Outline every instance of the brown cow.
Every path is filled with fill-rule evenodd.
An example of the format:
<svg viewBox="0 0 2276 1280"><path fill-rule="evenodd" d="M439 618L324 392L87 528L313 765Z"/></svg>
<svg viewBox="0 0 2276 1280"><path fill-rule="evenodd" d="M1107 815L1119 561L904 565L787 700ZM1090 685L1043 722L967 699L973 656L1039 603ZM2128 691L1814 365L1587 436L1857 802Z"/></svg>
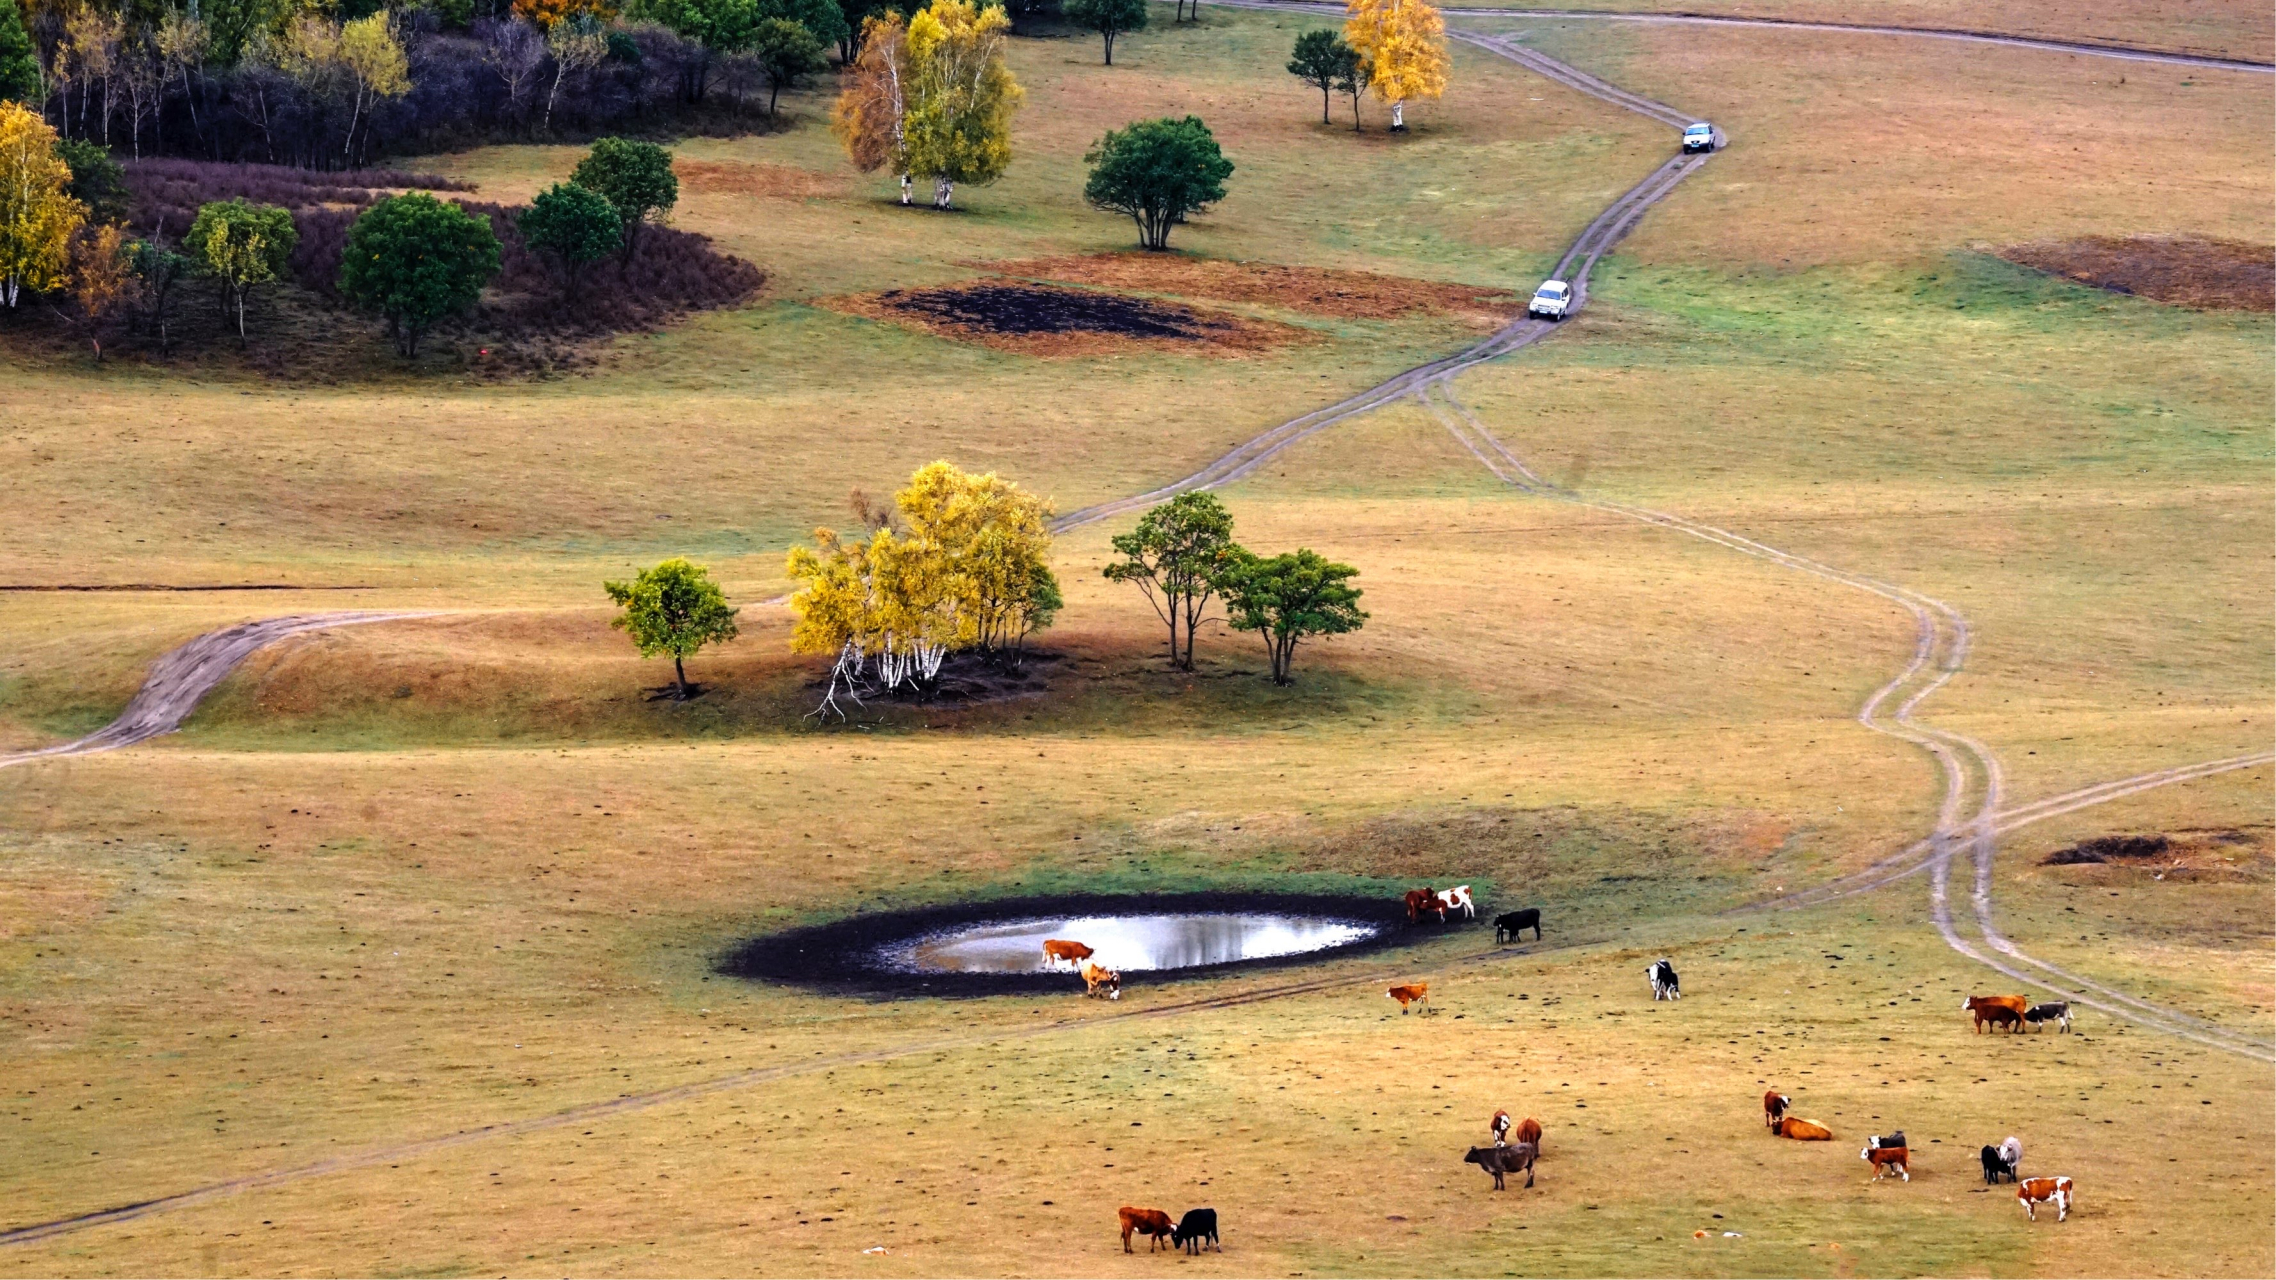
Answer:
<svg viewBox="0 0 2276 1280"><path fill-rule="evenodd" d="M2073 1202L2073 1185L2070 1177L2035 1177L2018 1183L2017 1197L2031 1219L2035 1221L2035 1204L2052 1200L2058 1209L2058 1222L2067 1220L2067 1213Z"/></svg>
<svg viewBox="0 0 2276 1280"><path fill-rule="evenodd" d="M1542 1125L1537 1119L1529 1117L1518 1123L1514 1131L1516 1142L1532 1144L1538 1153L1542 1134Z"/></svg>
<svg viewBox="0 0 2276 1280"><path fill-rule="evenodd" d="M1875 1170L1873 1180L1878 1181L1891 1168L1897 1169L1904 1181L1909 1182L1908 1149L1902 1146L1890 1147L1873 1146L1861 1150L1861 1158L1871 1164Z"/></svg>
<svg viewBox="0 0 2276 1280"><path fill-rule="evenodd" d="M1132 1253L1131 1236L1135 1232L1150 1236L1150 1253L1174 1232L1175 1227L1165 1210L1124 1206L1119 1209L1121 1233L1126 1253Z"/></svg>
<svg viewBox="0 0 2276 1280"><path fill-rule="evenodd" d="M1047 965L1055 965L1062 961L1073 967L1078 967L1094 955L1093 949L1078 941L1055 939L1047 939L1043 944L1043 951Z"/></svg>
<svg viewBox="0 0 2276 1280"><path fill-rule="evenodd" d="M1781 1136L1800 1141L1830 1141L1833 1135L1829 1129L1817 1123L1796 1117L1789 1116L1780 1120L1777 1131Z"/></svg>
<svg viewBox="0 0 2276 1280"><path fill-rule="evenodd" d="M1506 1137L1512 1123L1512 1118L1506 1110L1497 1110L1492 1116L1489 1125L1494 1145L1498 1147L1506 1145Z"/></svg>
<svg viewBox="0 0 2276 1280"><path fill-rule="evenodd" d="M2029 1007L2028 998L2021 996L1973 996L1966 999L1964 1010L1974 1015L1976 1032L1981 1033L1986 1021L1998 1025L2007 1025L2011 1031L2022 1031L2025 1014Z"/></svg>
<svg viewBox="0 0 2276 1280"><path fill-rule="evenodd" d="M1427 887L1411 890L1404 895L1405 906L1410 924L1419 923L1422 915L1427 912L1435 914L1441 924L1445 922L1447 907L1433 888Z"/></svg>
<svg viewBox="0 0 2276 1280"><path fill-rule="evenodd" d="M1086 997L1119 1000L1119 974L1093 962L1085 962L1080 971L1080 975L1086 983Z"/></svg>
<svg viewBox="0 0 2276 1280"><path fill-rule="evenodd" d="M1428 985L1427 981L1413 984L1393 986L1387 989L1387 996L1399 1004L1402 1015L1407 1014L1409 1004L1420 1003L1424 1005L1427 1013Z"/></svg>
<svg viewBox="0 0 2276 1280"><path fill-rule="evenodd" d="M1775 1131L1788 1108L1792 1106L1790 1097L1771 1089L1763 1096L1763 1103L1766 1125Z"/></svg>

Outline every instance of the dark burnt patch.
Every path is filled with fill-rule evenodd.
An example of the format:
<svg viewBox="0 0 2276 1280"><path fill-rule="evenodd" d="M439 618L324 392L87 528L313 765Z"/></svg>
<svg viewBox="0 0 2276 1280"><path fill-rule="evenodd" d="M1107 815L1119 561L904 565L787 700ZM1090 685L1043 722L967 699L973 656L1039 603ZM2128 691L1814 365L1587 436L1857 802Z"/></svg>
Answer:
<svg viewBox="0 0 2276 1280"><path fill-rule="evenodd" d="M1210 319L1186 307L1114 294L1026 285L987 284L913 291L889 290L878 296L891 309L948 323L1008 335L1092 333L1156 339L1204 340L1230 327L1222 321Z"/></svg>
<svg viewBox="0 0 2276 1280"><path fill-rule="evenodd" d="M2104 290L2197 309L2276 311L2276 249L2246 242L2190 236L2096 237L2010 246L1996 251L2001 258Z"/></svg>
<svg viewBox="0 0 2276 1280"><path fill-rule="evenodd" d="M736 944L714 967L722 975L792 985L823 992L881 999L1023 995L1083 995L1083 981L1072 973L918 973L889 968L877 955L881 948L967 926L1055 915L1127 915L1204 912L1315 915L1386 925L1382 931L1350 944L1297 954L1165 970L1123 973L1124 990L1224 976L1229 973L1279 969L1410 945L1483 922L1456 921L1408 926L1402 900L1380 896L1311 895L1228 890L1186 893L1022 897L865 913L830 923L772 933Z"/></svg>
<svg viewBox="0 0 2276 1280"><path fill-rule="evenodd" d="M2042 860L2042 865L2071 865L2101 863L2117 860L2149 858L2165 854L2174 847L2171 838L2160 833L2113 835L2092 838L2069 847L2052 852Z"/></svg>

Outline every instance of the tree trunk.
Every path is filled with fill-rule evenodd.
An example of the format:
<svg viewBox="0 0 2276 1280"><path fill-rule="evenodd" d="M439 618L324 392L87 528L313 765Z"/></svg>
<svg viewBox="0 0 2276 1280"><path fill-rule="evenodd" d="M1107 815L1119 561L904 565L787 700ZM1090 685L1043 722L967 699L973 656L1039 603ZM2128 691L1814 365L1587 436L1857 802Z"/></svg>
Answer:
<svg viewBox="0 0 2276 1280"><path fill-rule="evenodd" d="M1392 118L1391 131L1395 132L1406 131L1406 127L1403 121L1403 101L1397 101L1392 104Z"/></svg>
<svg viewBox="0 0 2276 1280"><path fill-rule="evenodd" d="M1351 96L1354 121L1354 132L1362 132L1362 120L1360 110L1360 93L1355 89Z"/></svg>
<svg viewBox="0 0 2276 1280"><path fill-rule="evenodd" d="M1115 32L1109 31L1104 33L1104 59L1105 65L1112 66L1112 55Z"/></svg>
<svg viewBox="0 0 2276 1280"><path fill-rule="evenodd" d="M675 655L675 675L677 686L677 700L687 700L690 696L689 686L684 671L684 659L679 655Z"/></svg>
<svg viewBox="0 0 2276 1280"><path fill-rule="evenodd" d="M1329 123L1331 106L1330 88L1323 84L1323 123Z"/></svg>
<svg viewBox="0 0 2276 1280"><path fill-rule="evenodd" d="M780 85L779 81L770 81L770 89L769 112L770 120L777 115L777 105L779 98Z"/></svg>
<svg viewBox="0 0 2276 1280"><path fill-rule="evenodd" d="M904 173L900 175L901 197L901 205L908 206L913 203L913 183L911 175Z"/></svg>
<svg viewBox="0 0 2276 1280"><path fill-rule="evenodd" d="M954 182L944 177L936 177L936 192L934 206L937 210L945 211L952 208L953 190Z"/></svg>

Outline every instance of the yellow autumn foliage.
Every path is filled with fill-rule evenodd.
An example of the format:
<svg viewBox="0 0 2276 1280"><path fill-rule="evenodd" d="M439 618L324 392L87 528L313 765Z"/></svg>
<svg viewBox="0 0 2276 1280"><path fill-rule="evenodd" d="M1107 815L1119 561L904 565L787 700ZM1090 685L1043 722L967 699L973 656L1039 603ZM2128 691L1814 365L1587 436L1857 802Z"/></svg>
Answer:
<svg viewBox="0 0 2276 1280"><path fill-rule="evenodd" d="M1438 10L1422 0L1350 0L1344 38L1368 70L1374 95L1394 105L1396 125L1404 125L1399 109L1406 100L1441 97L1447 84L1448 63L1443 20Z"/></svg>
<svg viewBox="0 0 2276 1280"><path fill-rule="evenodd" d="M13 102L0 100L0 306L14 308L25 295L55 290L67 280L71 237L88 216L85 206L67 194L71 173L55 151L57 133L37 114Z"/></svg>

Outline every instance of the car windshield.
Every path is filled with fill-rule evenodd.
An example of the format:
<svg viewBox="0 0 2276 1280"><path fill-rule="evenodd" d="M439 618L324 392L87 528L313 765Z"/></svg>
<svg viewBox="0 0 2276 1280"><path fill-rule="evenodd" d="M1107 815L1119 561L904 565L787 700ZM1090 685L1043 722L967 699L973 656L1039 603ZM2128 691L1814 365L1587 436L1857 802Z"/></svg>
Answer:
<svg viewBox="0 0 2276 1280"><path fill-rule="evenodd" d="M1560 285L1551 285L1545 284L1537 292L1536 296L1543 298L1562 298L1565 294L1565 288Z"/></svg>

